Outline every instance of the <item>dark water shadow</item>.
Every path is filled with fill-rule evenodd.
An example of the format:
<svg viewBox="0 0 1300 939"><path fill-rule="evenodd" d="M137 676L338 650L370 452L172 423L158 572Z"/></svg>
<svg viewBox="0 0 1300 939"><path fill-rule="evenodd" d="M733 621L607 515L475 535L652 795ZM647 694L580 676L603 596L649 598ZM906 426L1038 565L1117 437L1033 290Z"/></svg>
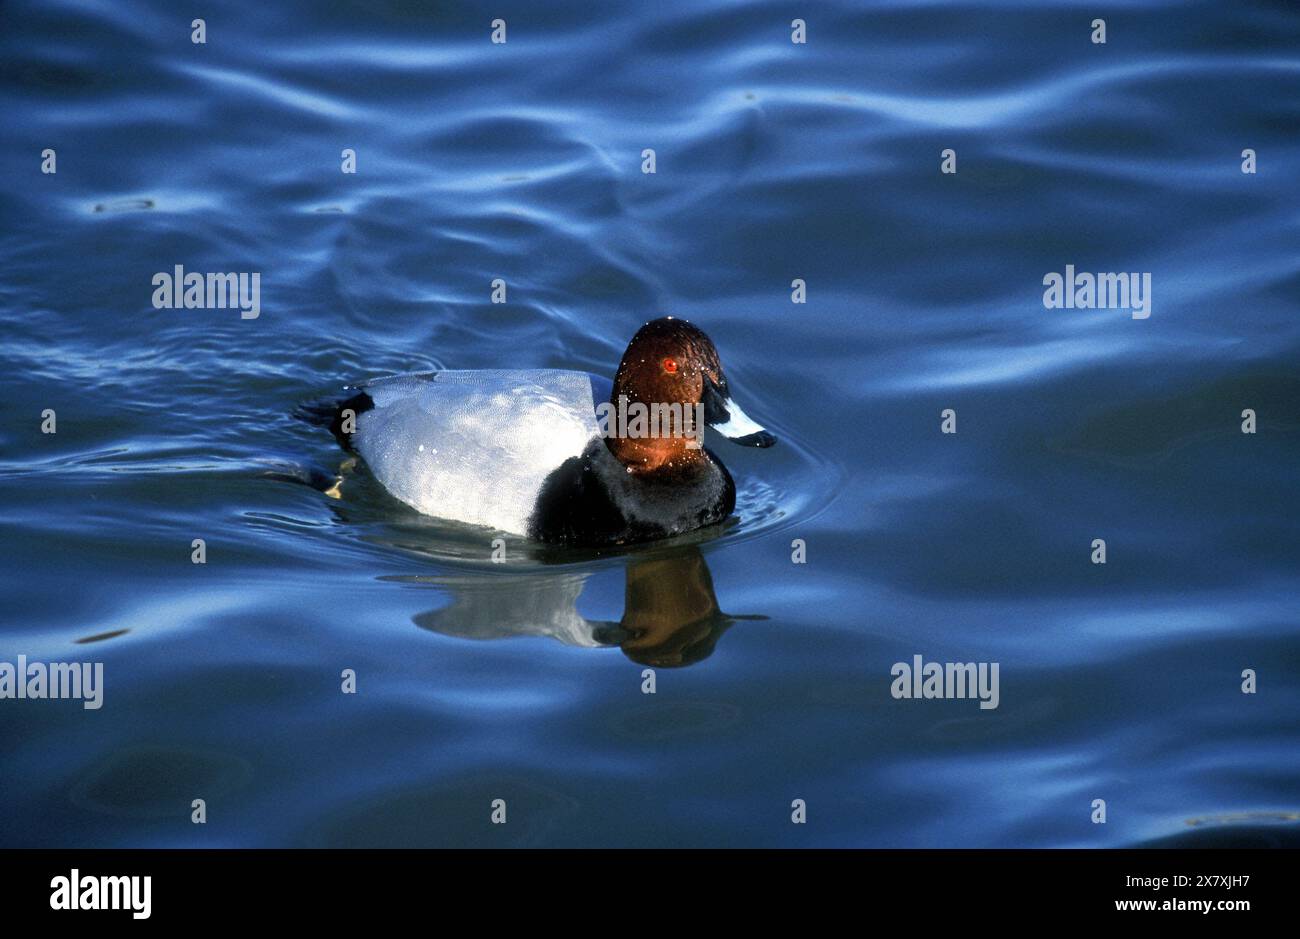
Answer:
<svg viewBox="0 0 1300 939"><path fill-rule="evenodd" d="M384 579L435 586L451 595L450 604L414 616L416 626L453 637L482 640L542 635L571 645L596 648L616 646L635 663L660 668L686 667L710 657L722 635L737 621L767 619L758 615L734 615L720 611L709 567L699 546L685 545L625 559L624 612L618 622L583 618L575 606L591 572L556 569L536 573L498 575L468 574L396 577Z"/></svg>

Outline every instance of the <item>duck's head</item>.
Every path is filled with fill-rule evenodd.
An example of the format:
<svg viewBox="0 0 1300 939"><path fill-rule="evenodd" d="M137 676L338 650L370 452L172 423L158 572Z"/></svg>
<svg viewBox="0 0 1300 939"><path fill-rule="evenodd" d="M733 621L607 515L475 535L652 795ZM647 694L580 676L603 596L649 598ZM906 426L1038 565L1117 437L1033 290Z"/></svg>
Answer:
<svg viewBox="0 0 1300 939"><path fill-rule="evenodd" d="M715 345L704 331L685 320L666 316L646 323L632 338L615 374L610 404L616 409L637 403L647 408L678 405L681 413L702 416L703 422L737 444L763 448L774 445L777 438L747 416L733 400ZM650 469L703 453L698 440L703 428L694 427L694 443L678 434L637 435L612 434L606 439L613 451L628 467Z"/></svg>

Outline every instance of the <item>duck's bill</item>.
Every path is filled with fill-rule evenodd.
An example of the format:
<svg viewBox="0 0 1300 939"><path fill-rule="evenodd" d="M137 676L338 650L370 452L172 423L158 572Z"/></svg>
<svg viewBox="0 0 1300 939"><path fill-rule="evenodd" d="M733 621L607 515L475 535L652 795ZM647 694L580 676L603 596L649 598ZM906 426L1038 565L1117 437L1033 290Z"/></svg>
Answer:
<svg viewBox="0 0 1300 939"><path fill-rule="evenodd" d="M705 410L705 421L718 432L738 445L763 448L770 447L776 443L776 437L747 416L729 395L706 379Z"/></svg>

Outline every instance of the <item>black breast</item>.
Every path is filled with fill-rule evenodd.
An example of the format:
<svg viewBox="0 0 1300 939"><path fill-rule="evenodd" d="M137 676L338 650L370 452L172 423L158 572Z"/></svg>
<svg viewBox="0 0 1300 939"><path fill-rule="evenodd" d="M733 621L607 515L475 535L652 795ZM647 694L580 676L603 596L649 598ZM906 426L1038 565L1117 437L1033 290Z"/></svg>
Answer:
<svg viewBox="0 0 1300 939"><path fill-rule="evenodd" d="M581 456L568 459L545 479L529 524L529 537L549 543L599 546L652 540L722 521L734 511L735 487L729 472L710 454L704 469L684 478L668 477L656 478L626 477L627 492L616 494L609 489L610 471L597 469L596 462L613 460L602 440L593 440ZM634 498L652 519L629 518L620 507L620 499ZM614 476L621 483L625 479L615 471Z"/></svg>

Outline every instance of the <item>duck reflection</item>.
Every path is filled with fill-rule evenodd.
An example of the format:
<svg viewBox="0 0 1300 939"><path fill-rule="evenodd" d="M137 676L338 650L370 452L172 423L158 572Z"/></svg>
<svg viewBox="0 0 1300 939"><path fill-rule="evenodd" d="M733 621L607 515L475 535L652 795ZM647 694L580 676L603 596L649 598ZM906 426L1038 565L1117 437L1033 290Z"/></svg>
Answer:
<svg viewBox="0 0 1300 939"><path fill-rule="evenodd" d="M577 611L576 604L590 573L547 573L522 575L422 577L420 582L436 584L453 596L450 605L414 616L415 623L422 628L461 638L490 639L518 636L546 636L572 645L592 647L618 646L631 661L658 668L685 667L711 656L719 639L735 621L767 619L763 616L726 614L719 609L710 571L699 548L691 544L649 558L631 557L626 560L623 617L617 622L588 620Z"/></svg>

